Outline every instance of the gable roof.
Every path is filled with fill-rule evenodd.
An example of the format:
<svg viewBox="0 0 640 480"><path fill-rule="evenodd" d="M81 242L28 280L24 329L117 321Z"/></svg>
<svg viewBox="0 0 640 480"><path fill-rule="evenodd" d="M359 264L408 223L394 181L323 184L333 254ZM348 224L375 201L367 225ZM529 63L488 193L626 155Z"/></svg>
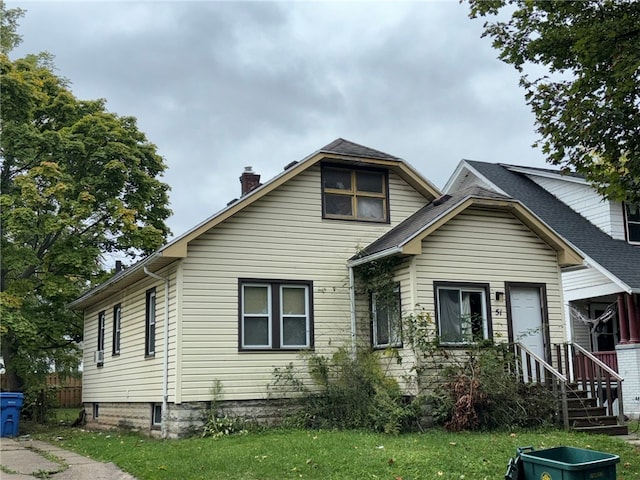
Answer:
<svg viewBox="0 0 640 480"><path fill-rule="evenodd" d="M518 218L557 252L559 263L564 266L576 266L582 264L583 259L574 249L556 234L521 203L505 195L477 186L473 186L466 189L443 196L426 205L350 259L350 265L354 266L380 258L400 254L421 254L422 240L450 220L470 207L500 209L508 211Z"/></svg>
<svg viewBox="0 0 640 480"><path fill-rule="evenodd" d="M600 271L629 293L640 291L640 248L633 246L622 240L613 239L608 235L546 190L527 177L526 173L518 172L514 166L467 160L463 160L463 164L482 180L493 185L501 192L522 202L556 232L569 242L586 258L589 263L598 265Z"/></svg>
<svg viewBox="0 0 640 480"><path fill-rule="evenodd" d="M442 193L403 159L339 138L299 161L288 164L281 173L227 206L186 232L159 248L156 252L130 267L116 274L108 280L69 304L71 309L80 309L144 278L149 270L154 272L178 259L187 257L188 243L234 215L309 168L325 160L334 161L354 165L373 165L386 168L394 172L428 200L438 197Z"/></svg>
<svg viewBox="0 0 640 480"><path fill-rule="evenodd" d="M390 160L401 160L399 158L377 150L350 142L341 138L339 138L321 148L318 152L338 154L343 155L347 155L355 157L372 158L376 158Z"/></svg>

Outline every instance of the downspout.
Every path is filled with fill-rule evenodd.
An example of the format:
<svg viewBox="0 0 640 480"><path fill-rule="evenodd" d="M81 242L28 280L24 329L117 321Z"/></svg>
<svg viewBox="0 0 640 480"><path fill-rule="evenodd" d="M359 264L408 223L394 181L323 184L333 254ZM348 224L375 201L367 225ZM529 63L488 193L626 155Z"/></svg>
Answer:
<svg viewBox="0 0 640 480"><path fill-rule="evenodd" d="M168 330L169 324L169 277L166 278L149 271L145 265L144 269L144 273L153 278L164 282L165 286L164 305L164 318L163 329L164 333L163 356L163 383L162 387L163 397L161 411L161 439L167 439L167 422L166 420L168 407L168 353L169 349L168 346L169 334Z"/></svg>
<svg viewBox="0 0 640 480"><path fill-rule="evenodd" d="M351 334L351 342L352 356L355 360L356 356L356 310L355 287L355 279L353 266L348 266L349 276L349 284L350 306Z"/></svg>

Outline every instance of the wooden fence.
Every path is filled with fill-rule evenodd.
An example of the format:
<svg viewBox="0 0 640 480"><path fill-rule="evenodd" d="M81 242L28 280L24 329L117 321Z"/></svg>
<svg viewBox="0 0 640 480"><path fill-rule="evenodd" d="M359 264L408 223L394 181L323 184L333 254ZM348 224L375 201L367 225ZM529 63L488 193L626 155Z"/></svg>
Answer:
<svg viewBox="0 0 640 480"><path fill-rule="evenodd" d="M48 375L46 379L47 388L54 391L57 401L57 406L64 408L73 408L81 406L82 402L82 377L68 377L62 378L57 374L53 373ZM6 375L0 375L0 388L6 391L7 383Z"/></svg>

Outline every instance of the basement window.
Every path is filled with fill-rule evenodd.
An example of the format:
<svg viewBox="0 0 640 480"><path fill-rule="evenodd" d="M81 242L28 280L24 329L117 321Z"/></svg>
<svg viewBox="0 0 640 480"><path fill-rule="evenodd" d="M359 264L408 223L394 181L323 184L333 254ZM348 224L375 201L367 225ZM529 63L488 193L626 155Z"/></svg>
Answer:
<svg viewBox="0 0 640 480"><path fill-rule="evenodd" d="M158 428L161 426L162 420L162 404L158 403L154 403L153 405L152 403L152 427Z"/></svg>

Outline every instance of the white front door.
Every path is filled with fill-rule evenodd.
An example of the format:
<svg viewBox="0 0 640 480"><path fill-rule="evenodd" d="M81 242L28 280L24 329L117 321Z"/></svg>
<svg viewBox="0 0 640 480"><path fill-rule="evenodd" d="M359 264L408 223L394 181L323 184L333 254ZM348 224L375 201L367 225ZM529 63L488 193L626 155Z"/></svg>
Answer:
<svg viewBox="0 0 640 480"><path fill-rule="evenodd" d="M510 302L510 309L513 337L514 342L520 342L524 347L547 362L547 357L544 342L543 319L542 305L540 293L540 289L536 287L519 286L509 288Z"/></svg>

